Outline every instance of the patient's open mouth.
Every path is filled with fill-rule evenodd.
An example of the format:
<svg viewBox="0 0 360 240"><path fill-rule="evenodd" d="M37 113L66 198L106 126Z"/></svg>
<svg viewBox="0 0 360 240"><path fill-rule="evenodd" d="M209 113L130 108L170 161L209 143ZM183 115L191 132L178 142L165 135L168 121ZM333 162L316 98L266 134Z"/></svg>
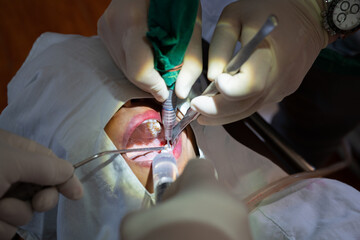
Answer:
<svg viewBox="0 0 360 240"><path fill-rule="evenodd" d="M164 135L164 131L160 122L160 116L157 112L153 111L148 111L143 114L138 115L133 118L127 132L124 137L124 142L127 149L131 148L135 148L156 147L165 146L166 142ZM127 153L126 156L128 159L140 164L144 166L150 167L153 159L161 152L157 151L152 151L150 152L137 152ZM180 156L181 150L181 141L180 139L172 151L176 159Z"/></svg>
<svg viewBox="0 0 360 240"><path fill-rule="evenodd" d="M135 129L131 135L126 145L126 148L135 148L154 147L165 146L166 142L164 136L164 132L160 124L157 120L153 119L146 120ZM133 152L131 153L127 153L127 157L134 161L148 161L153 159L159 152Z"/></svg>

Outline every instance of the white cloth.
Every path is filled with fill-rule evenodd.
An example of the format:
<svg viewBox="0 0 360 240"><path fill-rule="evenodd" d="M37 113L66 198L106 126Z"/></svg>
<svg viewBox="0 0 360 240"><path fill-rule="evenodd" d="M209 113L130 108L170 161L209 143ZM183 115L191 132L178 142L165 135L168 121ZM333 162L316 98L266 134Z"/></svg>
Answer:
<svg viewBox="0 0 360 240"><path fill-rule="evenodd" d="M356 240L360 239L360 193L355 189L345 184L335 180L325 179L308 179L300 182L272 196L260 207L255 210L250 216L250 223L254 239L270 239L307 240L312 239L321 240L336 240L341 239L352 240Z"/></svg>
<svg viewBox="0 0 360 240"><path fill-rule="evenodd" d="M75 163L97 152L116 149L104 131L104 127L116 111L130 98L142 98L151 96L138 89L129 82L115 65L98 37L90 38L72 35L48 34L42 35L35 43L26 61L8 86L8 106L0 116L0 128L31 139L52 149L56 155L69 161ZM109 156L75 170L76 174L84 185L84 197L78 201L72 201L61 197L58 206L50 212L35 215L30 224L22 227L21 234L27 239L119 239L118 229L122 218L129 211L152 205L152 197L141 184L121 156L113 157ZM204 157L213 161L220 179L241 198L273 181L285 176L284 172L265 158L259 155L237 142L220 127L204 127L194 123L192 125L200 151ZM277 204L282 198L267 205L270 213L266 216L259 214L260 208L252 214L252 221L257 223L259 227L268 230L260 236L273 236L278 229L273 229L271 218L286 219L299 214L299 207L305 202L301 199L292 197L293 193L284 193L283 199L290 199L288 211L283 211ZM337 197L339 202L345 201L353 203L355 209L360 209L358 200L355 204L351 199L357 199L359 193L353 190ZM321 191L321 199L332 197L333 192L350 188L341 183L332 188L329 183L329 191ZM297 228L292 222L283 221L285 226ZM312 206L317 206L321 203L317 201L307 203ZM313 218L315 226L322 219ZM314 208L314 211L323 214L321 209ZM326 202L331 210L333 202Z"/></svg>
<svg viewBox="0 0 360 240"><path fill-rule="evenodd" d="M133 96L144 97L150 96L132 86L115 66L104 47L98 38L85 38L78 36L68 36L56 34L44 34L37 40L26 61L8 86L9 105L2 113L0 119L1 128L34 140L47 147L51 148L56 155L75 163L98 152L116 149L104 131L105 125L122 104ZM98 239L118 239L118 230L121 218L130 210L137 209L143 205L149 205L151 197L135 176L122 158L107 156L79 169L75 173L84 184L84 198L79 201L72 201L61 197L57 208L49 212L36 215L31 223L23 228L32 233L39 239ZM108 159L115 159L111 163ZM103 237L112 234L109 238Z"/></svg>

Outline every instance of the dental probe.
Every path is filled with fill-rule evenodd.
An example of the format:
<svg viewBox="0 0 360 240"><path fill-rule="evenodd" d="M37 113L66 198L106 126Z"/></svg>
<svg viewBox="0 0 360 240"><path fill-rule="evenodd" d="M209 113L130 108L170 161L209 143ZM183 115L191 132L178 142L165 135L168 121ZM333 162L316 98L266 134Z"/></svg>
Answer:
<svg viewBox="0 0 360 240"><path fill-rule="evenodd" d="M229 63L225 68L224 72L233 75L239 72L240 68L248 59L255 50L256 48L263 40L268 35L274 30L278 23L276 16L270 15L264 24L256 34L251 40L251 41L239 50L237 54L233 57ZM172 135L171 142L173 142L185 128L188 125L201 114L197 112L190 107L187 111L183 118L180 122L175 125L172 131ZM219 91L217 89L214 81L210 83L210 84L201 95L212 96L216 95Z"/></svg>
<svg viewBox="0 0 360 240"><path fill-rule="evenodd" d="M73 166L75 169L88 163L92 161L105 155L114 154L120 154L132 152L141 152L160 151L165 150L166 148L164 145L163 147L159 147L141 148L125 149L106 151L100 152L93 155L73 165Z"/></svg>
<svg viewBox="0 0 360 240"><path fill-rule="evenodd" d="M0 199L7 198L15 198L20 200L27 201L31 200L34 195L38 192L43 189L52 186L45 186L29 183L19 182L14 184L13 184L7 192ZM165 145L164 147L139 148L129 149L124 149L108 151L99 152L73 165L74 170L94 160L103 156L108 155L121 154L131 152L140 152L161 151L167 149Z"/></svg>

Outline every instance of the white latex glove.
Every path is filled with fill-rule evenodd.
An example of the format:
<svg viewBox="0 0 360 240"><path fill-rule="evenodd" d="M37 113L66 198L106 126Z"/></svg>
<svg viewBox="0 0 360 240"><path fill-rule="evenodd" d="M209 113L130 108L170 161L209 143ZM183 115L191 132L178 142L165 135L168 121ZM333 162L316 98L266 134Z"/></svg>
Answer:
<svg viewBox="0 0 360 240"><path fill-rule="evenodd" d="M218 183L214 175L214 169L209 161L201 159L190 160L182 175L165 192L161 203L149 209L139 211L128 214L123 220L121 226L121 239L130 240L155 240L170 239L174 240L187 239L187 240L198 239L216 240L220 239L224 240L251 239L250 229L248 223L248 213L244 204L236 199L226 188Z"/></svg>
<svg viewBox="0 0 360 240"><path fill-rule="evenodd" d="M242 119L252 114L265 104L278 102L297 89L322 48L328 44L329 38L321 23L321 16L322 0L277 0L273 1L263 0L240 0L228 5L223 11L210 44L208 78L215 81L220 94L213 97L201 96L193 99L192 106L203 115L198 118L199 124L212 125L225 124ZM241 67L241 72L233 76L223 73L225 67L231 58L237 41L245 45L251 40L270 14L277 15L279 26L268 36L264 42Z"/></svg>
<svg viewBox="0 0 360 240"><path fill-rule="evenodd" d="M0 129L0 239L11 239L16 231L17 227L25 224L30 221L34 210L40 212L49 210L57 205L59 192L71 199L78 199L82 197L82 187L77 177L73 176L74 169L70 163L55 156L52 151L40 145L33 141L20 137ZM57 186L43 189L35 194L30 203L13 198L2 198L12 185L19 182L32 183L47 186Z"/></svg>
<svg viewBox="0 0 360 240"><path fill-rule="evenodd" d="M145 36L148 30L147 23L147 18L150 1L138 0L112 0L112 1L98 22L98 34L108 49L115 62L125 74L128 79L141 89L152 94L160 103L168 98L168 90L164 81L160 75L154 68L154 58L151 45ZM201 27L201 8L199 8L198 14L192 37L188 46L184 59L184 63L175 85L175 93L180 98L186 98L193 84L201 73L202 69Z"/></svg>

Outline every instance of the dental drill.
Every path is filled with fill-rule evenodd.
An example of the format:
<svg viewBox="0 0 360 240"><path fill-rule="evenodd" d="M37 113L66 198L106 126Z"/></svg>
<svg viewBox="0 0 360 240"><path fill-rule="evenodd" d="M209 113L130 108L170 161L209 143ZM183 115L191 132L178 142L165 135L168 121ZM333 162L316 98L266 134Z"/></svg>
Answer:
<svg viewBox="0 0 360 240"><path fill-rule="evenodd" d="M164 127L165 139L167 141L167 145L169 148L171 143L172 137L172 131L174 126L176 122L176 116L175 107L176 109L175 97L172 89L169 89L169 95L167 99L165 101L162 106L162 122Z"/></svg>
<svg viewBox="0 0 360 240"><path fill-rule="evenodd" d="M168 187L175 181L178 176L178 169L176 164L176 160L171 151L163 150L162 152L153 159L152 166L153 181L154 187L155 197L156 203L160 202L162 199L163 194Z"/></svg>

